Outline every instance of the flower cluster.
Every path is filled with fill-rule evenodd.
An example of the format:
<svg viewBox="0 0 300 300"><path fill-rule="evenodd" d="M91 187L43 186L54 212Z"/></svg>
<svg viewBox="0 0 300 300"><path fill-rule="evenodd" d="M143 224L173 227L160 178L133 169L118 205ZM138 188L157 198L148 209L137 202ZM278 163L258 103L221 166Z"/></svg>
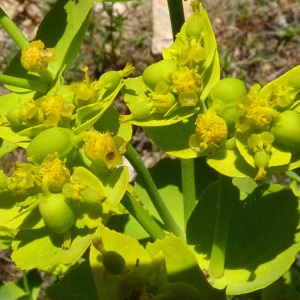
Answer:
<svg viewBox="0 0 300 300"><path fill-rule="evenodd" d="M182 113L184 116L176 121L180 121L201 108L206 95L211 87L216 83L219 78L218 69L213 76L208 76L210 69L217 65L216 42L211 27L204 10L199 2L193 1L192 3L193 13L176 36L174 43L168 48L163 50L163 60L149 66L145 70L141 79L140 84L145 90L146 97L134 99L130 96L129 90L125 89L123 94L126 102L131 111L131 116L121 116L121 122L132 121L148 121L152 118L171 118ZM147 107L147 109L136 110L137 105ZM143 115L138 112L143 111ZM130 78L128 81L130 86Z"/></svg>

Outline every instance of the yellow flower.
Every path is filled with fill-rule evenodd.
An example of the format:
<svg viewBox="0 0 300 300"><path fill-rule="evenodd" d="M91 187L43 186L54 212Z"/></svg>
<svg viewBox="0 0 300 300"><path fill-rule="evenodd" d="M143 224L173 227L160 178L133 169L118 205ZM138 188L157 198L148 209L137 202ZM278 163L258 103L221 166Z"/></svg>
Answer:
<svg viewBox="0 0 300 300"><path fill-rule="evenodd" d="M201 76L197 73L196 69L190 69L185 66L183 66L178 69L180 70L173 71L172 76L172 91L180 96L181 93L188 92L193 92L198 95L200 95L202 88L202 81Z"/></svg>
<svg viewBox="0 0 300 300"><path fill-rule="evenodd" d="M89 104L96 102L99 94L99 85L97 81L91 82L91 81L88 74L88 67L83 67L83 71L85 74L85 79L83 82L79 83L74 83L70 85L70 89L75 92L75 104L80 107Z"/></svg>
<svg viewBox="0 0 300 300"><path fill-rule="evenodd" d="M22 105L19 110L19 115L20 117L27 125L32 126L34 126L43 123L43 114L41 110L37 107L35 101L32 99Z"/></svg>
<svg viewBox="0 0 300 300"><path fill-rule="evenodd" d="M25 48L22 52L21 58L21 62L24 68L28 71L34 72L38 72L47 68L49 62L56 60L53 49L51 48L46 48L45 50L45 46L43 42L39 40L30 43L29 47Z"/></svg>
<svg viewBox="0 0 300 300"><path fill-rule="evenodd" d="M10 181L8 187L10 190L17 194L28 196L38 191L37 178L38 167L30 163L26 163L18 162L16 164L16 168L10 178Z"/></svg>
<svg viewBox="0 0 300 300"><path fill-rule="evenodd" d="M108 169L110 169L123 162L122 158L122 154L124 154L126 150L125 149L126 144L124 140L117 136L112 137L108 131L105 133L101 133L93 129L92 129L82 135L86 136L83 139L85 143L84 148L84 152L88 159L89 159L93 162L101 164L104 163Z"/></svg>
<svg viewBox="0 0 300 300"><path fill-rule="evenodd" d="M254 95L248 94L238 105L238 109L243 110L244 114L237 120L236 124L236 128L244 132L251 128L252 129L263 129L269 126L272 121L278 114L278 113L273 107L272 103L267 99L262 98L258 95Z"/></svg>
<svg viewBox="0 0 300 300"><path fill-rule="evenodd" d="M213 111L209 110L206 114L199 114L196 121L196 134L193 134L190 138L189 143L192 150L200 154L204 155L217 148L224 142L227 140L227 135L228 135L226 122Z"/></svg>
<svg viewBox="0 0 300 300"><path fill-rule="evenodd" d="M70 173L69 169L65 165L66 160L62 161L59 157L59 155L57 152L53 154L49 154L43 161L39 168L38 173L38 178L39 182L38 183L42 188L44 192L61 192L63 185L70 181Z"/></svg>
<svg viewBox="0 0 300 300"><path fill-rule="evenodd" d="M72 116L73 111L75 107L72 103L66 102L62 96L58 95L54 95L50 96L45 96L35 101L36 107L40 107L43 113L43 122L46 127L55 127L59 125L63 126L67 126Z"/></svg>

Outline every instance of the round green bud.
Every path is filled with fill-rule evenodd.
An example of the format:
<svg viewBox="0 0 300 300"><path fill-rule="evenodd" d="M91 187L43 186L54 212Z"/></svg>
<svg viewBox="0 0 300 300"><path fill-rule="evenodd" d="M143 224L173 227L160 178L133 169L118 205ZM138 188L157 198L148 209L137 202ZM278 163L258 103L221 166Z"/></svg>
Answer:
<svg viewBox="0 0 300 300"><path fill-rule="evenodd" d="M169 85L171 84L171 73L176 70L178 69L177 62L174 60L169 60L162 60L147 67L144 72L143 75L143 79L145 84L153 91L155 90L156 86L162 82L163 82Z"/></svg>
<svg viewBox="0 0 300 300"><path fill-rule="evenodd" d="M153 104L152 103L147 101L142 101L144 102L137 103L134 107L131 112L133 119L140 120L147 118L150 115L153 108Z"/></svg>
<svg viewBox="0 0 300 300"><path fill-rule="evenodd" d="M39 203L39 210L46 226L48 226L54 233L61 234L67 232L75 222L76 220L75 214L68 199L67 199L60 193L56 193L58 194L42 195L41 199Z"/></svg>
<svg viewBox="0 0 300 300"><path fill-rule="evenodd" d="M235 123L237 119L243 112L237 110L236 107L238 101L247 95L247 91L245 85L243 81L235 78L226 78L221 80L211 89L208 99L208 107L214 107L216 113L220 116L226 121L229 133L233 131L235 127Z"/></svg>
<svg viewBox="0 0 300 300"><path fill-rule="evenodd" d="M9 110L6 116L7 120L8 120L12 127L18 127L22 125L23 121L20 116L19 113L19 109L13 109Z"/></svg>
<svg viewBox="0 0 300 300"><path fill-rule="evenodd" d="M102 262L104 267L106 271L113 275L121 274L124 269L126 264L124 259L120 254L115 251L104 251L102 254Z"/></svg>
<svg viewBox="0 0 300 300"><path fill-rule="evenodd" d="M181 93L180 92L178 99L179 97L179 101L182 107L192 107L196 106L196 105L199 100L199 98L197 94L193 91L185 91Z"/></svg>
<svg viewBox="0 0 300 300"><path fill-rule="evenodd" d="M27 156L37 163L41 164L43 160L48 154L52 154L56 152L59 154L60 158L64 158L68 154L70 153L74 146L73 143L74 132L70 129L59 127L52 127L45 130L38 134L29 144L26 151Z"/></svg>
<svg viewBox="0 0 300 300"><path fill-rule="evenodd" d="M198 15L194 15L187 21L186 34L187 38L193 38L197 40L200 38L202 33L203 29L201 22L201 21Z"/></svg>
<svg viewBox="0 0 300 300"><path fill-rule="evenodd" d="M278 144L287 147L287 149L297 150L298 153L300 149L300 140L299 136L300 132L300 114L294 111L290 110L286 110L278 115L278 117L273 120L270 127L270 131L274 136L274 141Z"/></svg>
<svg viewBox="0 0 300 300"><path fill-rule="evenodd" d="M260 168L264 168L268 167L270 159L270 155L263 150L258 152L255 155L255 163L256 167Z"/></svg>
<svg viewBox="0 0 300 300"><path fill-rule="evenodd" d="M118 71L108 71L100 76L99 81L100 82L107 86L107 90L111 91L115 89L119 84L122 78L122 77Z"/></svg>

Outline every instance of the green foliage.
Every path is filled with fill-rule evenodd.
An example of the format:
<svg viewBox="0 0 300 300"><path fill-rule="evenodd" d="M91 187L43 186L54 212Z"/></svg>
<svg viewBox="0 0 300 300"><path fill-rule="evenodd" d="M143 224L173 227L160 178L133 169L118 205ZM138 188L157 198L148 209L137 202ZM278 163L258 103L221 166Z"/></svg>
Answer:
<svg viewBox="0 0 300 300"><path fill-rule="evenodd" d="M135 68L129 63L122 70L106 72L94 81L89 78L87 66L83 70L86 77L80 82L64 83L65 70L74 59L86 34L94 1L58 0L44 19L37 32L36 40L29 43L6 16L1 23L22 50L10 63L0 80L11 92L0 97L0 157L19 147L26 149L28 162L18 162L11 176L0 172L0 249L12 248L12 259L20 269L29 270L38 268L54 275L64 275L58 283L48 288L47 295L50 299L60 299L66 296L73 299L200 299L226 299L226 295L239 295L262 289L263 299L271 299L275 293L298 297L296 280L300 275L291 267L300 248L298 191L300 162L299 149L299 65L262 87L257 84L247 90L244 82L235 78L220 79L220 65L217 44L207 13L199 2L192 1L193 15L183 24L171 24L181 28L170 47L163 49L163 59L146 68L142 76L126 79ZM157 146L173 157L161 161L149 171L130 144L134 125L141 126ZM10 299L28 298L35 299L41 283L31 289L24 282L24 289L9 282L0 289L0 296ZM129 115L122 115L114 107L114 101L120 92L130 111ZM129 170L123 163L124 155L139 174L133 185L129 184ZM291 181L284 187L273 183L269 176L285 173ZM106 9L112 13L112 4L104 3ZM170 14L176 11L170 2Z"/></svg>

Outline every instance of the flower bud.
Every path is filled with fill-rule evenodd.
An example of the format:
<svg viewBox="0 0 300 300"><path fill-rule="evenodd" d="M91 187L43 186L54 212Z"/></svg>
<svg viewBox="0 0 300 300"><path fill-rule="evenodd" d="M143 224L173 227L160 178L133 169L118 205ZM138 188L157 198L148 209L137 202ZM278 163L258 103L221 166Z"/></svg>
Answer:
<svg viewBox="0 0 300 300"><path fill-rule="evenodd" d="M298 151L299 153L300 141L299 135L300 131L300 114L291 110L287 110L281 113L280 113L278 117L273 121L270 127L270 132L274 135L275 143L284 146L288 149L292 149Z"/></svg>
<svg viewBox="0 0 300 300"><path fill-rule="evenodd" d="M113 275L116 275L121 274L124 269L126 264L124 258L120 254L115 251L106 251L102 253L102 261L103 265L107 272L108 272Z"/></svg>
<svg viewBox="0 0 300 300"><path fill-rule="evenodd" d="M142 101L144 102L137 103L134 107L131 112L133 119L140 120L147 118L150 114L153 108L153 103L146 101Z"/></svg>
<svg viewBox="0 0 300 300"><path fill-rule="evenodd" d="M48 154L52 154L56 152L59 154L60 158L64 158L70 153L74 146L73 143L74 132L70 129L59 127L53 127L43 131L36 136L29 144L26 151L28 157L29 157L35 162L40 164L43 160Z"/></svg>
<svg viewBox="0 0 300 300"><path fill-rule="evenodd" d="M18 127L22 125L23 121L19 114L19 110L18 108L14 108L14 109L9 110L7 114L6 113L6 117L9 122L12 128L13 127Z"/></svg>
<svg viewBox="0 0 300 300"><path fill-rule="evenodd" d="M42 195L41 194L41 198L39 202L39 210L43 219L45 224L55 233L60 234L67 232L75 222L76 220L75 214L68 199L67 199L60 193L56 193L58 194Z"/></svg>
<svg viewBox="0 0 300 300"><path fill-rule="evenodd" d="M159 83L163 82L170 86L171 82L171 73L176 70L179 69L175 60L169 60L171 59L168 60L162 60L147 67L144 72L143 75L143 79L145 84L153 91L154 91L156 87Z"/></svg>

